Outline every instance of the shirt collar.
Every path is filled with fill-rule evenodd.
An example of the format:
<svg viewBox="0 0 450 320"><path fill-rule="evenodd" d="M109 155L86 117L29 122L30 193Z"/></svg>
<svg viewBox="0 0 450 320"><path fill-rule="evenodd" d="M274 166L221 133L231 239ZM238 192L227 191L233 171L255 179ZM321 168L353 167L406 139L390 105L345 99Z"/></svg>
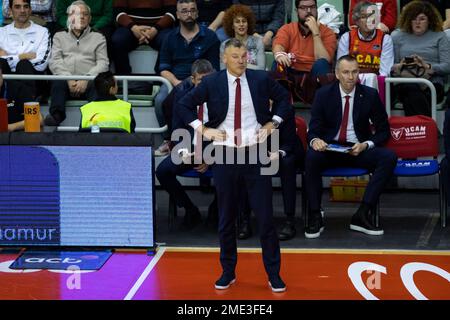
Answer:
<svg viewBox="0 0 450 320"><path fill-rule="evenodd" d="M205 28L203 26L199 25L198 24L199 28L199 32L194 36L193 40L198 37L204 37L206 33ZM175 30L175 33L181 36L182 37L180 30L180 26L177 26Z"/></svg>
<svg viewBox="0 0 450 320"><path fill-rule="evenodd" d="M226 70L228 82L232 84L233 83L234 83L237 78L237 77L233 75L227 70ZM241 79L241 84L243 80L245 83L246 81L246 74L245 72L238 78Z"/></svg>
<svg viewBox="0 0 450 320"><path fill-rule="evenodd" d="M370 41L374 39L376 35L376 29L374 29L372 34L367 37L364 37L359 30L358 28L358 36L362 39L366 41Z"/></svg>
<svg viewBox="0 0 450 320"><path fill-rule="evenodd" d="M354 88L349 94L345 93L342 88L340 84L339 83L339 87L342 100L343 98L344 100L345 96L349 95L351 99L352 98L355 96L356 85Z"/></svg>

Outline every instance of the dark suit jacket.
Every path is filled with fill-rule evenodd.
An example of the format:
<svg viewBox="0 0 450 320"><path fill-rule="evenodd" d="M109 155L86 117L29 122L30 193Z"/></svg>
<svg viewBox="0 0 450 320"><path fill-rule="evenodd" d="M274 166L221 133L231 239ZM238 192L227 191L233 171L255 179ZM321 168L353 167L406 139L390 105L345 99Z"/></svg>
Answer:
<svg viewBox="0 0 450 320"><path fill-rule="evenodd" d="M360 142L370 140L374 142L375 146L379 146L386 142L389 136L390 132L387 114L385 108L380 99L378 93L375 89L357 83L356 87L353 108L353 118L355 134ZM342 119L342 105L339 87L339 82L336 81L319 89L316 93L312 107L308 133L308 145L315 138L319 138L323 140L327 143L333 142L339 130ZM375 130L372 132L369 120L372 122Z"/></svg>
<svg viewBox="0 0 450 320"><path fill-rule="evenodd" d="M196 106L207 101L208 109L208 121L205 125L211 128L216 128L225 120L228 109L228 86L226 69L204 77L199 85L179 100L179 113L186 125L197 119L197 113ZM266 71L246 70L246 75L258 123L262 125L272 120L272 115L276 115L280 117L284 120L292 116L292 107L289 102L289 96L287 90L270 77ZM273 99L273 111L269 109L269 99Z"/></svg>

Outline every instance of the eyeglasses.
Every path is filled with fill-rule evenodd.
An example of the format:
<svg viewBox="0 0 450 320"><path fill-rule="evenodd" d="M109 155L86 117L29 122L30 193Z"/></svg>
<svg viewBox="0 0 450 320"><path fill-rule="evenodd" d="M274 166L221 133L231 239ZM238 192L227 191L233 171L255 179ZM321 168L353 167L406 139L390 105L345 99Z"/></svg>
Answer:
<svg viewBox="0 0 450 320"><path fill-rule="evenodd" d="M373 12L369 14L362 14L360 17L360 19L367 19L376 13L374 12Z"/></svg>
<svg viewBox="0 0 450 320"><path fill-rule="evenodd" d="M197 9L193 9L189 10L185 10L179 11L180 14L186 16L190 14L193 16L194 15L197 13Z"/></svg>
<svg viewBox="0 0 450 320"><path fill-rule="evenodd" d="M317 6L316 5L308 6L304 6L300 5L296 8L303 11L312 11L317 10Z"/></svg>

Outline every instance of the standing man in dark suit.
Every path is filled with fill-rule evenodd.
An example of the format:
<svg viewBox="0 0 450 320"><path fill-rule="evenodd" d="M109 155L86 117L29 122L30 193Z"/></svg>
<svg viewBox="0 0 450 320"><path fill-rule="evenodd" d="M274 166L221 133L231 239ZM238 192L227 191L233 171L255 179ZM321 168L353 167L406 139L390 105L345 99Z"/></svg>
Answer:
<svg viewBox="0 0 450 320"><path fill-rule="evenodd" d="M179 104L184 110L183 120L206 139L213 141L215 154L212 169L218 197L219 216L220 260L223 272L215 284L215 289L226 289L235 282L235 270L237 259L236 229L235 225L241 182L244 181L249 197L249 201L258 221L264 266L269 278L269 284L274 292L286 291L286 286L280 276L280 248L273 220L272 193L271 176L263 174L261 158L254 164L250 161L243 163L235 160L242 160L242 154L248 161L261 146L258 142L262 141L285 120L293 116L293 111L289 103L288 92L262 71L246 70L247 58L247 50L244 44L236 39L230 39L225 46L223 58L226 69L203 78L201 84L180 100ZM205 102L208 104L208 121L203 126L198 120L196 114L196 106ZM273 100L273 107L271 112L269 100Z"/></svg>
<svg viewBox="0 0 450 320"><path fill-rule="evenodd" d="M350 229L370 235L382 235L383 231L380 227L376 227L371 210L376 204L383 189L390 178L396 165L397 159L395 153L390 150L381 147L388 138L390 133L387 114L376 90L357 83L359 71L356 58L346 55L337 60L335 75L339 81L323 87L316 92L315 99L312 107L308 135L308 141L310 148L307 153L305 163L306 187L310 210L308 214L309 222L305 232L307 238L318 238L325 227L320 213L322 189L322 171L328 168L345 166L365 168L374 173L366 188L362 202L351 220ZM327 151L328 143L336 143L351 146L350 153L342 153ZM372 122L374 130L370 129Z"/></svg>

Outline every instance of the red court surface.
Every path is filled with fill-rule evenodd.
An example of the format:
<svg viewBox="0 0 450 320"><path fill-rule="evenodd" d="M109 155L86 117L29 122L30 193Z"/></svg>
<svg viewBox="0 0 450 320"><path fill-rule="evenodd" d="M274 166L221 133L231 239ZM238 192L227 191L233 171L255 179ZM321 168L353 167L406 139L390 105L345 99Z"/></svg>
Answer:
<svg viewBox="0 0 450 320"><path fill-rule="evenodd" d="M289 288L283 293L272 293L268 286L260 252L253 250L240 250L237 271L237 281L230 289L221 291L214 289L213 283L220 274L219 254L217 249L179 248L162 248L155 257L149 257L143 252L115 252L100 270L86 273L64 273L48 270L32 270L18 271L7 268L18 255L0 254L0 300L10 299L65 300L82 299L121 300L125 299L150 300L176 299L180 300L255 299L315 299L379 299L383 300L398 299L450 299L450 252L400 251L282 250L282 276Z"/></svg>

